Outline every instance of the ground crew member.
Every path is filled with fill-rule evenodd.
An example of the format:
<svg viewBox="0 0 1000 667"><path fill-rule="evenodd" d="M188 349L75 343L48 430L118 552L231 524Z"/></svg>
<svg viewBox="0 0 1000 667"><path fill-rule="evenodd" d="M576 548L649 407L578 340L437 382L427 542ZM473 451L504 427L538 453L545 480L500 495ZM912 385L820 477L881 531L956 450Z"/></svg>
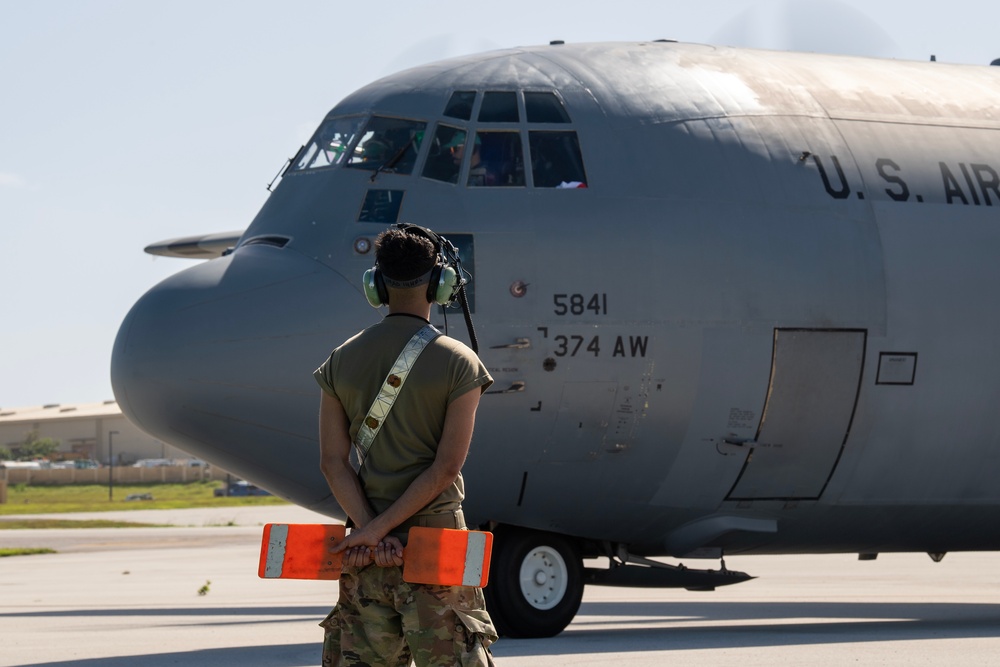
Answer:
<svg viewBox="0 0 1000 667"><path fill-rule="evenodd" d="M333 551L345 553L338 604L324 621L323 666L406 666L413 659L417 665L493 665L488 647L497 637L480 588L413 584L402 581L402 549L410 526L466 529L461 507L465 489L461 471L469 449L479 399L493 379L474 352L457 340L441 335L432 338L417 356L357 471L350 461L352 446L374 414L373 402L408 342L428 325L434 294L447 257L436 234L415 226L397 225L379 235L374 245L379 292L388 302L388 316L338 346L314 375L323 389L320 413L321 468L338 503L348 515L351 532Z"/></svg>

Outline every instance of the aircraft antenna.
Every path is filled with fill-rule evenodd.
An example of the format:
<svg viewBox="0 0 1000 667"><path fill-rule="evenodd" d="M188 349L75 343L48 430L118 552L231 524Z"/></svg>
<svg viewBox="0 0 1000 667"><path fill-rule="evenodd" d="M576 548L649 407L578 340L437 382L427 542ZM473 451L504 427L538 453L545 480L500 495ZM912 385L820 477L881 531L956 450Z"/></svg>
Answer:
<svg viewBox="0 0 1000 667"><path fill-rule="evenodd" d="M475 333L467 298L466 290L464 282L459 290L459 301L461 305L468 329L470 340L472 350L478 355L478 340Z"/></svg>

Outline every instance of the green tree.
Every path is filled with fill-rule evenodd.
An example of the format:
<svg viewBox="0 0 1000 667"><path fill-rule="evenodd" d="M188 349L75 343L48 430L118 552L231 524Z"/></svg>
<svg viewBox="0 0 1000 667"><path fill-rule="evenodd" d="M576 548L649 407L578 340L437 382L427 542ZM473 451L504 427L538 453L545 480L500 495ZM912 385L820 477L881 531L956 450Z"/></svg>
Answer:
<svg viewBox="0 0 1000 667"><path fill-rule="evenodd" d="M39 438L38 433L33 431L26 435L25 441L18 447L18 452L20 460L31 460L39 458L46 458L58 450L61 441L51 438Z"/></svg>
<svg viewBox="0 0 1000 667"><path fill-rule="evenodd" d="M4 446L0 446L0 460L9 460L13 459L13 453L9 448Z"/></svg>

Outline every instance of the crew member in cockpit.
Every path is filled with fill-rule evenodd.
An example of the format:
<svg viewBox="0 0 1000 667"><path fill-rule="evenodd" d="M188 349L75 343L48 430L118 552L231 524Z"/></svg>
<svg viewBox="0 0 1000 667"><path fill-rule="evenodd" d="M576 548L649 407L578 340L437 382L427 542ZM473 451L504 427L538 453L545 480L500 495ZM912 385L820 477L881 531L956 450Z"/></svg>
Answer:
<svg viewBox="0 0 1000 667"><path fill-rule="evenodd" d="M487 186L498 185L496 174L481 160L481 139L477 134L473 143L473 148L470 158L470 166L467 186ZM457 132L451 142L445 146L451 153L456 169L460 169L465 152L466 138L464 132Z"/></svg>

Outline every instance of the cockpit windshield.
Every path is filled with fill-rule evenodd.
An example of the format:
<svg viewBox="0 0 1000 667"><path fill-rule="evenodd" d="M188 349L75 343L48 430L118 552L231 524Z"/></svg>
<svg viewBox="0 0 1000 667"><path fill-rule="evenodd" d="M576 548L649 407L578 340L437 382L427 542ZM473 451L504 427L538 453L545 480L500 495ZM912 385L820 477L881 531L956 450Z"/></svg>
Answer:
<svg viewBox="0 0 1000 667"><path fill-rule="evenodd" d="M413 169L426 127L426 122L403 119L374 116L369 121L346 163L346 167L377 170L390 173L409 174Z"/></svg>
<svg viewBox="0 0 1000 667"><path fill-rule="evenodd" d="M569 189L588 188L588 181L579 140L565 105L555 91L465 90L452 92L442 114L450 119L448 123L436 122L430 129L429 146L419 172L425 179L469 187L523 187ZM378 115L354 115L328 118L295 158L291 171L313 170L334 167L375 171L372 180L380 173L408 175L414 171L428 125L426 121Z"/></svg>
<svg viewBox="0 0 1000 667"><path fill-rule="evenodd" d="M358 133L363 119L359 116L333 118L326 120L317 131L309 144L300 154L292 169L297 170L317 169L342 164L348 149Z"/></svg>

